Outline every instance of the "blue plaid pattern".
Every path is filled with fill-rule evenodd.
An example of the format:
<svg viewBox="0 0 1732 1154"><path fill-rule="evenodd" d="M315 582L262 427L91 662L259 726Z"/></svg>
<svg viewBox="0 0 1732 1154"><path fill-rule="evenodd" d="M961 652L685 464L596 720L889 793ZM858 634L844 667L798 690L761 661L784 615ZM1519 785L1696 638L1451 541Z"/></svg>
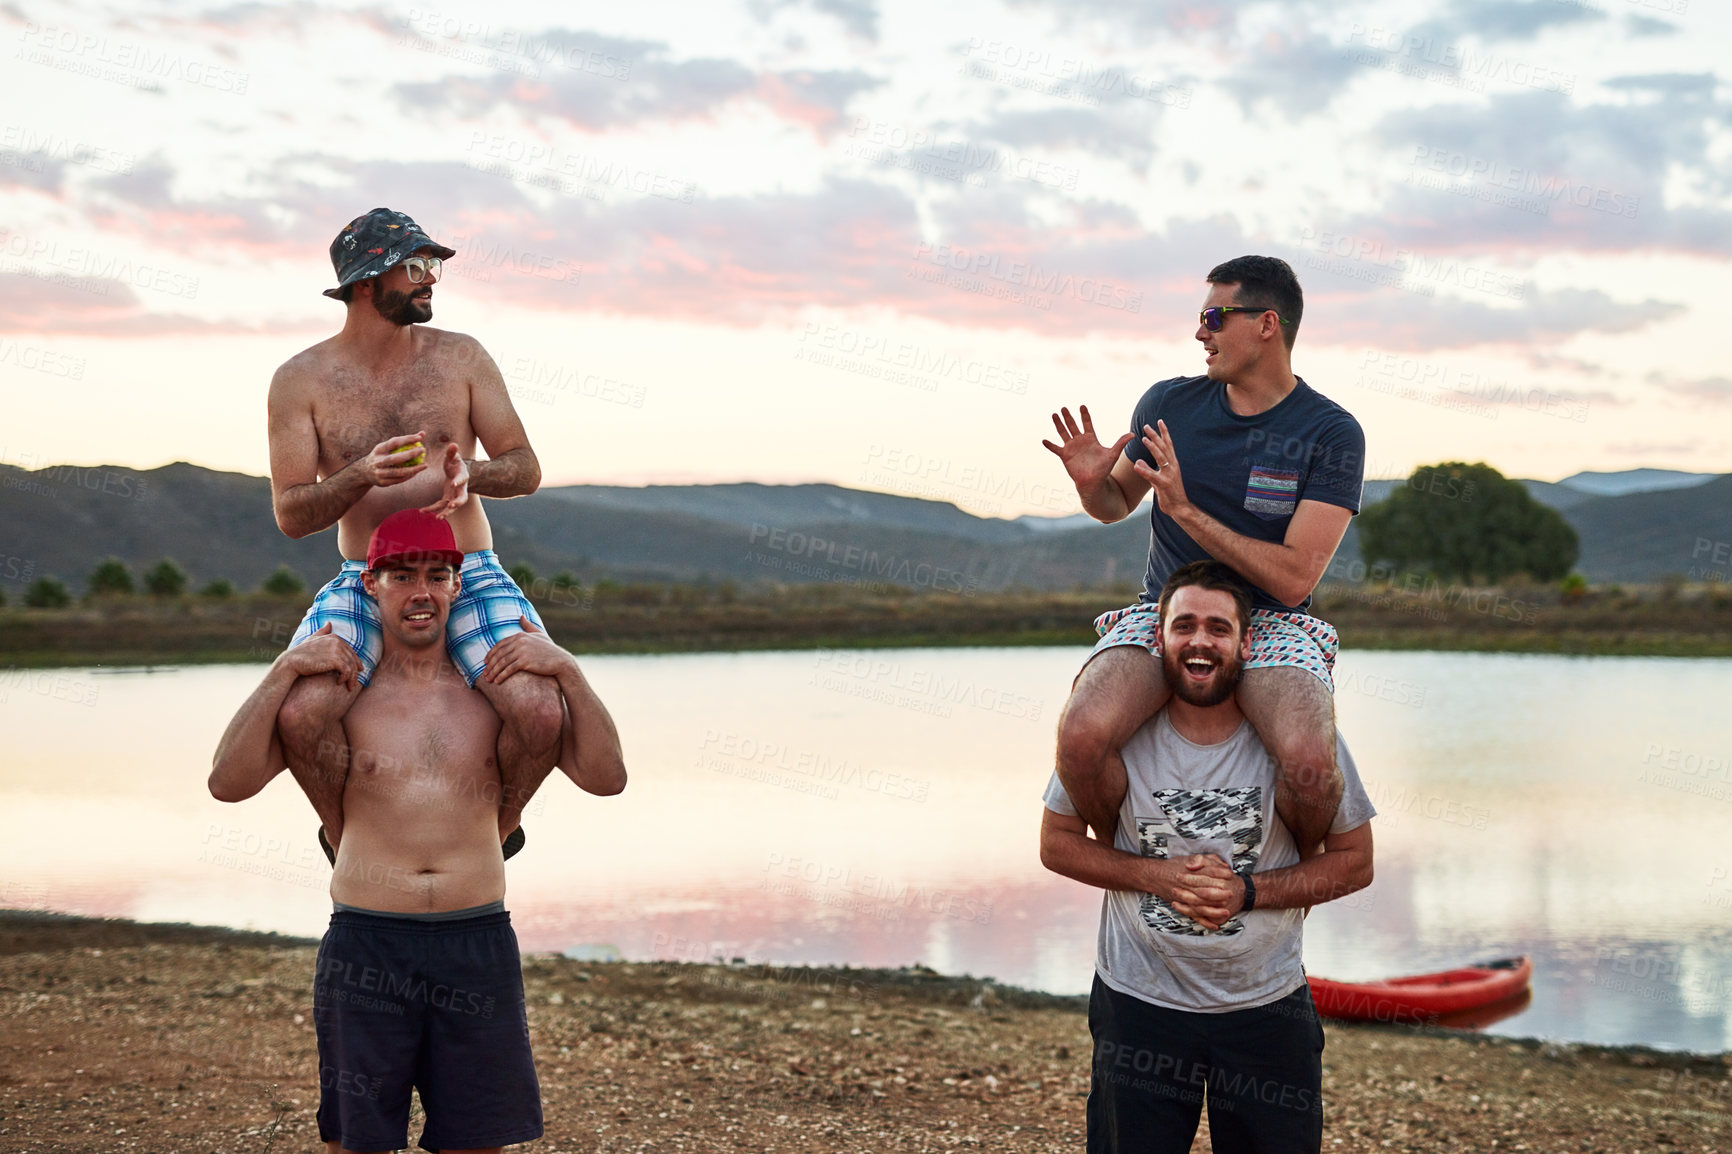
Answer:
<svg viewBox="0 0 1732 1154"><path fill-rule="evenodd" d="M461 569L461 591L451 610L447 626L447 647L452 659L472 688L483 671L487 653L498 642L523 631L519 617L527 617L544 633L545 626L538 612L500 564L494 550L482 550L467 554Z"/></svg>
<svg viewBox="0 0 1732 1154"><path fill-rule="evenodd" d="M452 607L447 626L447 651L472 688L483 671L487 652L499 641L522 630L519 619L525 615L540 629L546 630L540 615L500 564L494 550L481 550L466 555L461 570L461 590ZM363 665L359 683L367 685L382 654L383 634L376 603L365 591L360 578L366 567L363 561L345 560L338 576L321 589L289 644L298 645L326 624L353 648Z"/></svg>
<svg viewBox="0 0 1732 1154"><path fill-rule="evenodd" d="M1275 666L1292 666L1314 674L1333 694L1332 670L1339 646L1337 631L1329 623L1305 613L1253 610L1251 617L1251 654L1244 666L1245 670ZM1100 639L1089 656L1111 647L1124 645L1139 646L1160 657L1159 604L1140 603L1123 609L1108 611L1093 622Z"/></svg>

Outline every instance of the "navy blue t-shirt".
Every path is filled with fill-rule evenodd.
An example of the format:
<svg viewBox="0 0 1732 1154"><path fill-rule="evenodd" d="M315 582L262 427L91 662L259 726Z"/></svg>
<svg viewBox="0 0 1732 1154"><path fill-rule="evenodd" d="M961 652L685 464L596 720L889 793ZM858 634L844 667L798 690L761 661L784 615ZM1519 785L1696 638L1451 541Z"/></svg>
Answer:
<svg viewBox="0 0 1732 1154"><path fill-rule="evenodd" d="M1236 415L1227 404L1225 386L1205 376L1174 378L1154 384L1136 405L1131 424L1133 439L1123 450L1127 458L1154 464L1142 442L1143 428L1164 420L1173 443L1187 497L1203 511L1240 535L1281 544L1299 500L1315 500L1359 512L1364 470L1364 435L1353 415L1297 379L1294 390L1272 408L1251 416ZM1151 500L1151 543L1142 602L1155 603L1167 578L1182 565L1211 556ZM1311 597L1298 606L1287 606L1252 584L1254 608L1281 611L1305 611Z"/></svg>

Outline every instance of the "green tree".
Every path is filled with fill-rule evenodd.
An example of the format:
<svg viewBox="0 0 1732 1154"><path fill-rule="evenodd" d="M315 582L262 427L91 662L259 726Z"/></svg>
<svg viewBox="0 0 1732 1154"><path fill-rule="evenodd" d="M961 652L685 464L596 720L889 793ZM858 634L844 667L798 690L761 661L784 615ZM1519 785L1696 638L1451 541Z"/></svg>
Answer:
<svg viewBox="0 0 1732 1154"><path fill-rule="evenodd" d="M1576 532L1557 511L1535 501L1520 482L1507 478L1485 463L1447 462L1418 468L1389 498L1366 509L1357 520L1361 549L1367 563L1388 562L1398 569L1426 571L1444 580L1493 583L1521 573L1546 582L1569 574L1580 553Z"/></svg>
<svg viewBox="0 0 1732 1154"><path fill-rule="evenodd" d="M54 577L49 576L37 579L28 589L25 595L25 604L32 608L63 608L71 604L71 597L64 584Z"/></svg>
<svg viewBox="0 0 1732 1154"><path fill-rule="evenodd" d="M305 586L299 574L285 564L280 566L262 582L261 588L264 593L281 597L293 597L303 593Z"/></svg>
<svg viewBox="0 0 1732 1154"><path fill-rule="evenodd" d="M227 599L233 597L236 592L235 586L227 578L215 578L200 590L200 596L215 599Z"/></svg>
<svg viewBox="0 0 1732 1154"><path fill-rule="evenodd" d="M186 573L170 559L164 558L144 576L144 584L147 591L153 596L161 598L181 596L186 591L188 580Z"/></svg>
<svg viewBox="0 0 1732 1154"><path fill-rule="evenodd" d="M131 595L134 591L134 581L132 575L123 562L116 557L110 557L99 563L87 579L87 593L92 596Z"/></svg>

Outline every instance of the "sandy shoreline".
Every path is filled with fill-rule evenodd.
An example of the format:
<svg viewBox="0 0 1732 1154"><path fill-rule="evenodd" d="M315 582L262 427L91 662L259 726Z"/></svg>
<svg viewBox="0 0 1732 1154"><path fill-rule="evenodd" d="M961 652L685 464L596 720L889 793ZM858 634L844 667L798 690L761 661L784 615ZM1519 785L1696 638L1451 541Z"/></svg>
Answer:
<svg viewBox="0 0 1732 1154"><path fill-rule="evenodd" d="M1089 1042L1081 1002L926 972L651 963L596 964L534 954L523 965L548 1126L535 1151L1064 1151L1081 1149ZM0 1148L15 1154L104 1151L284 1152L316 1149L317 1078L310 1010L313 944L271 935L0 911ZM1330 1025L1325 1055L1326 1151L1732 1151L1732 1088L1726 1058L1539 1043L1404 1028Z"/></svg>

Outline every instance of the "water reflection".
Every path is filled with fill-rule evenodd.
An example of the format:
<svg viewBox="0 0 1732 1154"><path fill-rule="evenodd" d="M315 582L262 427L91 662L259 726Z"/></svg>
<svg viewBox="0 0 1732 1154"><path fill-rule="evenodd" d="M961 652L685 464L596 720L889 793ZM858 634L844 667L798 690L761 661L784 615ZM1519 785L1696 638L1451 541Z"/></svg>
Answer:
<svg viewBox="0 0 1732 1154"><path fill-rule="evenodd" d="M1056 717L1082 654L1075 649L925 650L591 658L585 666L622 726L633 782L620 798L590 799L556 778L530 808L528 850L510 865L511 905L526 949L559 950L581 943L614 944L625 956L926 966L1072 994L1088 988L1099 897L1040 869L1035 842ZM1305 931L1308 968L1342 981L1389 977L1526 952L1536 960L1532 1005L1486 1028L1508 1034L1727 1050L1732 854L1723 833L1732 810L1732 742L1722 707L1732 688L1732 662L1346 652L1337 709L1381 814L1377 824L1377 882L1367 891L1314 912ZM260 675L260 667L207 667L137 678L61 669L1 701L0 830L11 850L0 878L0 904L318 934L328 914L328 868L317 848L312 815L286 775L249 803L224 807L203 789L217 733Z"/></svg>

